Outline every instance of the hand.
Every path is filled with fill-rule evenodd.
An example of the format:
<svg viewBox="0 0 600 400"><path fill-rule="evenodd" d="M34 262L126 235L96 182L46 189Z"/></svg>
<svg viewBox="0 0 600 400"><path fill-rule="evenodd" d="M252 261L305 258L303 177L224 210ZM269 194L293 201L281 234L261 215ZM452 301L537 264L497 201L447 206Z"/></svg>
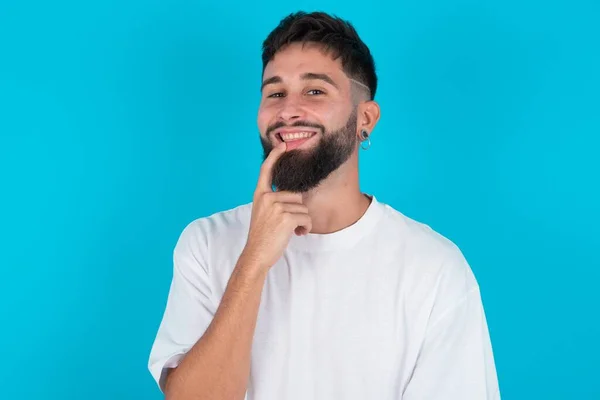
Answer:
<svg viewBox="0 0 600 400"><path fill-rule="evenodd" d="M293 233L304 235L311 231L312 225L307 206L302 203L302 194L282 191L272 191L272 170L275 163L286 150L286 144L282 143L273 149L262 165L256 189L254 194L250 226L247 242L243 254L246 259L257 264L263 268L271 268L282 255Z"/></svg>

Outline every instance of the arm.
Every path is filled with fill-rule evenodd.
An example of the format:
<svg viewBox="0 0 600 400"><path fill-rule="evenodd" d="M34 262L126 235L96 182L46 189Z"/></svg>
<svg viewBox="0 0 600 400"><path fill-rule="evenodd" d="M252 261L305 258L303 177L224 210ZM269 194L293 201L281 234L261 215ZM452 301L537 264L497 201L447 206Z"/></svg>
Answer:
<svg viewBox="0 0 600 400"><path fill-rule="evenodd" d="M169 400L208 399L243 399L249 375L251 347L263 288L268 271L282 255L292 234L304 234L311 230L311 222L307 207L302 204L302 195L297 193L273 192L271 184L272 166L285 149L285 143L273 150L263 164L253 203L249 232L246 245L229 279L221 300L216 299L211 285L207 238L211 230L202 223L191 224L184 230L174 252L174 273L166 309L149 359L149 369Z"/></svg>
<svg viewBox="0 0 600 400"><path fill-rule="evenodd" d="M456 304L428 329L415 369L402 398L406 400L501 400L490 339L478 289L472 289L465 297Z"/></svg>
<svg viewBox="0 0 600 400"><path fill-rule="evenodd" d="M412 375L403 393L402 400L500 400L500 395L491 342L479 287L468 264L460 252L456 252L448 260L440 281L435 303Z"/></svg>
<svg viewBox="0 0 600 400"><path fill-rule="evenodd" d="M221 399L242 399L245 393L250 367L250 353L262 291L266 275L265 268L258 268L246 261L242 256L233 272L216 313L206 332L185 356L179 366L168 374L165 386L166 399L190 399L194 398Z"/></svg>

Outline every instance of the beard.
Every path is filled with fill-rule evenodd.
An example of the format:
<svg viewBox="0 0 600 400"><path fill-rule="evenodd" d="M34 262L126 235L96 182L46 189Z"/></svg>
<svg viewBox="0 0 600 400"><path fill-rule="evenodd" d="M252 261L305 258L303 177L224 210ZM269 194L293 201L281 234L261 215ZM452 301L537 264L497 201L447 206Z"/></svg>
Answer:
<svg viewBox="0 0 600 400"><path fill-rule="evenodd" d="M312 149L294 149L281 155L273 167L272 176L272 183L278 190L299 193L306 192L315 188L332 173L348 160L357 146L358 140L356 134L357 123L356 118L358 110L354 109L343 128L327 133L322 125L298 121L290 126L312 127L320 129L321 139ZM264 152L263 160L267 158L273 147L272 143L261 135L260 138ZM270 131L285 126L284 124L276 124L267 130L267 138Z"/></svg>

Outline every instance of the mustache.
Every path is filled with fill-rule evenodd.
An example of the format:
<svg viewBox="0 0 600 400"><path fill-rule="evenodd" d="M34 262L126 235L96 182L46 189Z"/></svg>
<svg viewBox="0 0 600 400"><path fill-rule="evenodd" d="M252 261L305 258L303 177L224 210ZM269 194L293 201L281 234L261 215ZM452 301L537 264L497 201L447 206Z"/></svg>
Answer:
<svg viewBox="0 0 600 400"><path fill-rule="evenodd" d="M267 128L265 135L267 138L275 130L280 128L289 127L303 127L316 128L320 130L321 134L323 134L325 130L324 126L319 124L306 121L297 121L292 124L288 125L282 121L279 121Z"/></svg>

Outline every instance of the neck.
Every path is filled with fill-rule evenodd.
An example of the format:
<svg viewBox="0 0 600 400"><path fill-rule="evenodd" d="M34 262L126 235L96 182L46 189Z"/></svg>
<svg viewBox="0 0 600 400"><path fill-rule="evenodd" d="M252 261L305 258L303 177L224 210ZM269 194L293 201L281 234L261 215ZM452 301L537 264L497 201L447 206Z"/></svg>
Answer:
<svg viewBox="0 0 600 400"><path fill-rule="evenodd" d="M344 165L329 176L319 187L308 192L303 195L304 203L308 208L312 223L311 233L322 234L332 233L348 227L358 221L366 211L372 200L361 192L359 185L357 165Z"/></svg>

